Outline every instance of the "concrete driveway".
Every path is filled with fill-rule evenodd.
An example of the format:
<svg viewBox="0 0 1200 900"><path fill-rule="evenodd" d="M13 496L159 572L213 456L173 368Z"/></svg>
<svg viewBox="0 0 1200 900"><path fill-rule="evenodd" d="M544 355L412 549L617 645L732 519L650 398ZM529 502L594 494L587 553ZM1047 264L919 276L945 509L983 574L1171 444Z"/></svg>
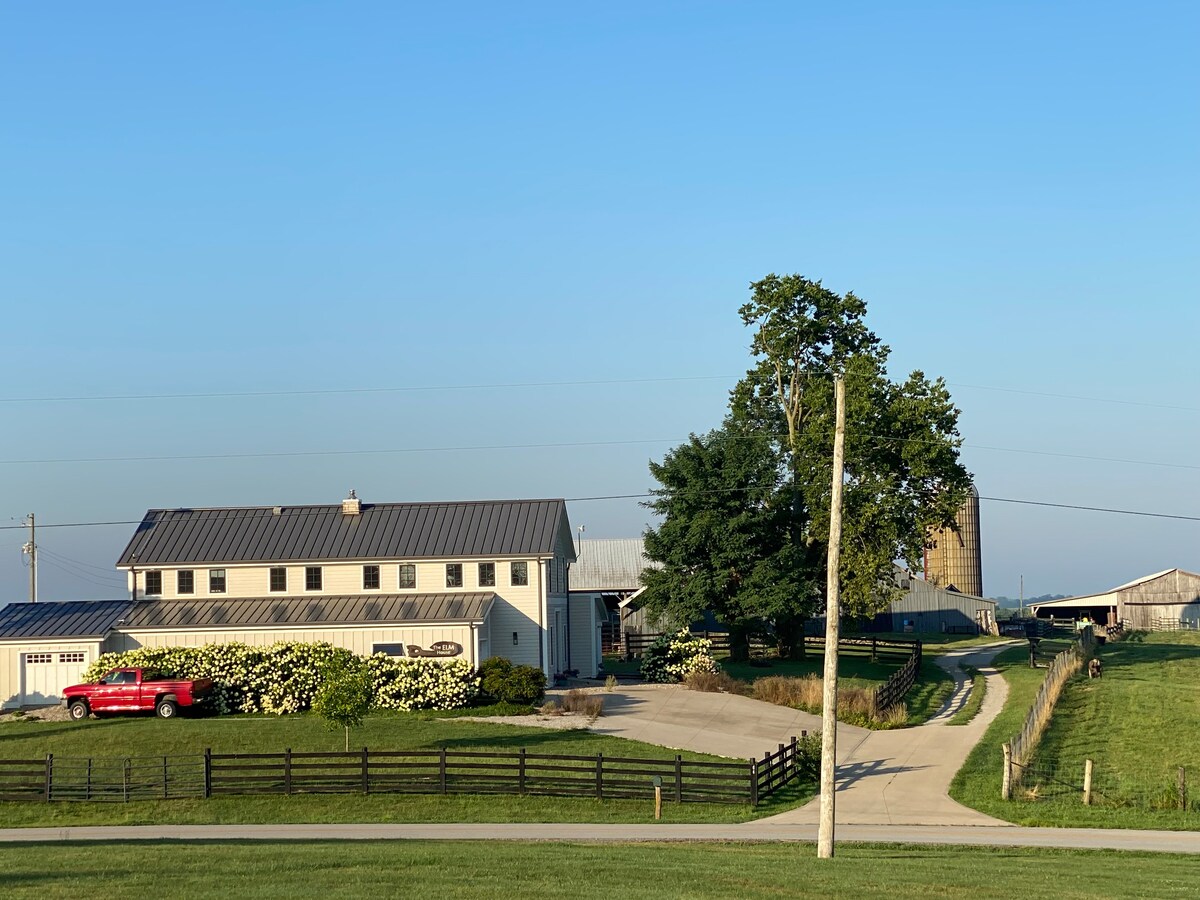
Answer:
<svg viewBox="0 0 1200 900"><path fill-rule="evenodd" d="M960 805L948 796L950 782L990 723L1002 709L1008 685L987 663L1011 641L953 652L935 659L955 677L956 690L946 705L927 725L879 732L843 724L838 727L838 788L836 818L839 823L869 825L909 825L1008 826L1003 822ZM592 726L593 731L665 746L745 759L759 757L803 731L820 731L820 717L735 695L694 692L677 685L647 685L620 688L605 694L605 712ZM971 689L961 665L977 667L987 678L987 691L981 711L968 726L949 726L946 721L965 703ZM818 821L819 805L816 801L776 816L758 820L758 824L807 825Z"/></svg>

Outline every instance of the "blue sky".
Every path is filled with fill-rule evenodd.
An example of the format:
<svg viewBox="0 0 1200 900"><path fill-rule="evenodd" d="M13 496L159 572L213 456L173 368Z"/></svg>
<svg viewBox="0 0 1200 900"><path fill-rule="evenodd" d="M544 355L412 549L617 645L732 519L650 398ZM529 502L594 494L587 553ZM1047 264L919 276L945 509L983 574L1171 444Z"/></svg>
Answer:
<svg viewBox="0 0 1200 900"><path fill-rule="evenodd" d="M964 457L983 495L1198 515L1196 331L1200 192L1199 11L1192 3L975 3L242 4L7 7L0 14L0 283L6 320L0 334L0 524L136 519L150 506L336 502L352 486L368 501L626 494L650 487L646 461L722 418L726 390L747 367L747 336L735 313L750 282L769 272L799 272L868 299L873 327L893 348L893 370L945 375L963 412ZM993 594L1068 592L1094 591L1172 565L1197 569L1200 524L983 503L985 586ZM111 566L132 528L44 529L43 599L120 595ZM27 398L615 381L687 380L232 398L11 402ZM647 523L646 512L629 500L572 504L571 517L594 537L633 535ZM44 460L517 445L576 444L522 449L52 464ZM20 531L0 531L0 585L7 600L25 597ZM1139 460L1137 464L1068 459L1043 453ZM1103 398L1101 403L1009 391Z"/></svg>

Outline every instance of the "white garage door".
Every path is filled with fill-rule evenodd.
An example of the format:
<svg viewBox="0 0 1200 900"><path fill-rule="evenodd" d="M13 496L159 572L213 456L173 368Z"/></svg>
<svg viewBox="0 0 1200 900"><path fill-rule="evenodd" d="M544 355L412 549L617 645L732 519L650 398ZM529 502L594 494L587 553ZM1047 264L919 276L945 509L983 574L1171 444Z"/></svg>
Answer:
<svg viewBox="0 0 1200 900"><path fill-rule="evenodd" d="M26 652L22 657L22 705L58 704L63 688L80 683L82 674L88 664L87 653L83 651Z"/></svg>

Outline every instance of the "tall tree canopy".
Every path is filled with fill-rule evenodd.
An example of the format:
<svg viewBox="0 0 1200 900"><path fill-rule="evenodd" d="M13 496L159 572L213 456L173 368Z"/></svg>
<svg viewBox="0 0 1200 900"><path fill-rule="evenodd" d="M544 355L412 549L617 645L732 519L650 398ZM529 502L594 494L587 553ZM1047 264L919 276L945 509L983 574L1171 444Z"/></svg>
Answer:
<svg viewBox="0 0 1200 900"><path fill-rule="evenodd" d="M662 517L662 524L645 532L647 556L661 565L643 573L648 608L681 623L709 609L739 633L758 620L772 624L784 655L802 654L802 623L823 600L830 507L834 410L833 374L842 373L846 379L847 425L841 577L843 611L866 615L886 606L895 591L894 562L916 566L929 528L951 524L971 479L959 461L958 413L941 378L931 381L918 370L897 384L886 376L889 349L866 325L866 303L852 294L839 295L799 275L771 275L751 285L751 298L739 311L745 325L754 329L751 345L754 364L730 394L730 411L722 428L672 450L650 469L660 486L646 505Z"/></svg>

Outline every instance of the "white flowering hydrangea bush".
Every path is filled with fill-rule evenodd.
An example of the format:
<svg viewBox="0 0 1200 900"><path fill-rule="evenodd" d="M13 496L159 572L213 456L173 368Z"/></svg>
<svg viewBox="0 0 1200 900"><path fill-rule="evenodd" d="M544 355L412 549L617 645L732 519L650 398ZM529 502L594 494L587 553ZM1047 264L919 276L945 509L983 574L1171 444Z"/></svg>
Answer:
<svg viewBox="0 0 1200 900"><path fill-rule="evenodd" d="M468 706L479 694L480 678L470 663L463 659L409 658L392 658L379 653L368 659L367 665L372 677L377 706L387 709L409 710L420 709L454 709Z"/></svg>
<svg viewBox="0 0 1200 900"><path fill-rule="evenodd" d="M349 651L324 642L280 642L263 648L239 643L211 644L198 647L145 647L123 653L102 655L83 673L83 681L94 683L114 667L137 667L156 670L167 677L189 680L205 677L213 680L212 706L217 712L285 714L309 709L327 673L343 670L350 661L362 659ZM366 659L376 693L376 706L391 709L453 709L468 705L478 694L479 678L466 660L396 659L378 655Z"/></svg>
<svg viewBox="0 0 1200 900"><path fill-rule="evenodd" d="M642 675L647 681L665 683L681 682L694 672L718 673L721 668L712 655L712 644L710 640L692 635L687 629L674 633L662 635L645 651L641 667Z"/></svg>

